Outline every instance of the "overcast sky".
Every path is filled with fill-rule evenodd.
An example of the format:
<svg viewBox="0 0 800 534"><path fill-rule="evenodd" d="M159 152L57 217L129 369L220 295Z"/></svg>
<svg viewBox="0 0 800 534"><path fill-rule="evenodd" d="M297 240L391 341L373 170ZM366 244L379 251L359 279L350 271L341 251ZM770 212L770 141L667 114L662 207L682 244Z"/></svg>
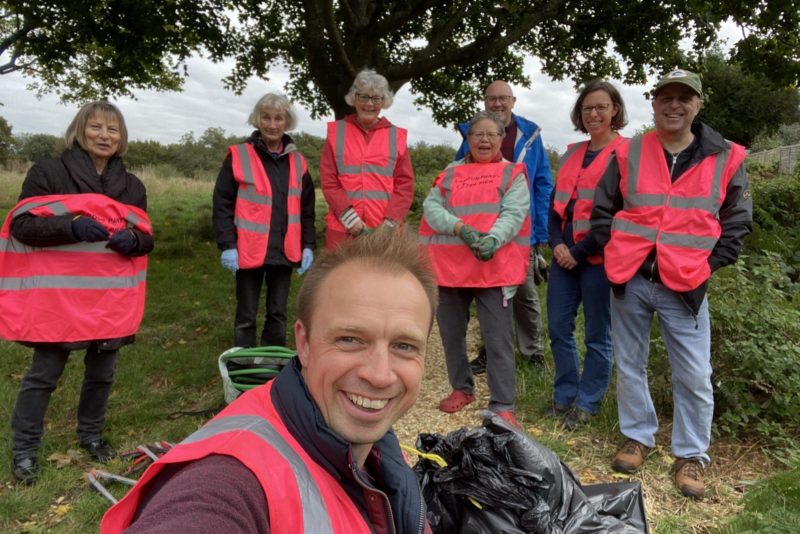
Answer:
<svg viewBox="0 0 800 534"><path fill-rule="evenodd" d="M197 137L209 127L221 127L229 134L247 135L252 129L245 123L251 108L263 93L283 90L288 74L276 69L269 82L252 78L241 96L224 89L221 79L230 72L230 66L201 59L193 59L188 62L189 76L181 93L139 92L137 100L121 99L116 101L126 119L131 139L144 140L152 139L164 143L177 142L181 136L190 131ZM569 112L576 96L571 82L553 82L540 73L536 61L532 59L526 63L526 70L532 79L531 89L513 87L517 100L515 112L539 124L544 142L563 151L568 143L581 139L580 134L574 131L569 120ZM40 99L26 89L27 79L16 73L0 76L0 114L11 124L13 133L46 133L61 136L77 110L77 105L62 105L54 95L47 95ZM396 125L409 129L409 144L420 142L457 146L460 136L452 129L435 125L428 109L416 109L412 103L412 97L406 86L399 91L391 108L383 112ZM630 125L622 132L631 135L637 128L651 121L650 105L644 97L647 86L626 87L617 82L628 108ZM297 130L325 137L325 121L334 119L332 115L323 120L312 120L304 109L298 108L299 122Z"/></svg>

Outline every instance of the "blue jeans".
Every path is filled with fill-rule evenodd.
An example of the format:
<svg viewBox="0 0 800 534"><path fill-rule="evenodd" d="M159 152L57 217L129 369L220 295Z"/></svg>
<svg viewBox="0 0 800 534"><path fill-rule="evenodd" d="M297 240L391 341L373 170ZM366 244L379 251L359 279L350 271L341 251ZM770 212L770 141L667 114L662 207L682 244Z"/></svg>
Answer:
<svg viewBox="0 0 800 534"><path fill-rule="evenodd" d="M677 293L658 283L650 282L638 274L626 284L624 298L611 297L612 336L617 364L617 400L621 433L649 447L655 447L654 435L658 428L658 420L649 390L647 371L650 341L650 331L653 314L657 312L661 336L666 346L672 374L672 388L674 408L672 432L672 454L680 458L696 458L707 464L713 413L713 392L711 380L710 345L710 324L707 298L703 300L696 318Z"/></svg>
<svg viewBox="0 0 800 534"><path fill-rule="evenodd" d="M571 270L565 269L554 262L551 268L547 294L548 329L555 365L553 401L565 407L574 404L580 409L593 414L597 413L610 381L612 365L612 349L609 310L609 288L603 265L582 264ZM585 352L583 373L580 372L580 361L574 333L577 313L582 301L584 312L584 338Z"/></svg>

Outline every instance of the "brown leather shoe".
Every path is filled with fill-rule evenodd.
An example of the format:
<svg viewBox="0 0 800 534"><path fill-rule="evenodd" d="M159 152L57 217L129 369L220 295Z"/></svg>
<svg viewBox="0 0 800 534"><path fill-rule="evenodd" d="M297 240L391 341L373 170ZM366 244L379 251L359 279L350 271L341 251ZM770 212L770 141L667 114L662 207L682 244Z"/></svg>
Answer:
<svg viewBox="0 0 800 534"><path fill-rule="evenodd" d="M693 498L697 500L702 500L704 496L704 466L702 462L694 458L676 458L673 466L675 482L678 489L684 496Z"/></svg>
<svg viewBox="0 0 800 534"><path fill-rule="evenodd" d="M622 446L615 456L612 462L612 468L616 471L628 474L632 474L641 467L650 452L650 448L639 442L629 438Z"/></svg>

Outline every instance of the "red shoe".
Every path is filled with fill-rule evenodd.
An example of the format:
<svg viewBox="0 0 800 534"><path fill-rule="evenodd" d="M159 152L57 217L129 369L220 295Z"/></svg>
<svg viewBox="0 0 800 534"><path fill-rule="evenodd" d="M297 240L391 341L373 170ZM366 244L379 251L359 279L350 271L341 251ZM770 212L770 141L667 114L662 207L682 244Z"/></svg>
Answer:
<svg viewBox="0 0 800 534"><path fill-rule="evenodd" d="M502 411L498 412L497 411L497 415L504 420L514 427L521 430L522 429L521 425L517 421L513 412L509 410Z"/></svg>
<svg viewBox="0 0 800 534"><path fill-rule="evenodd" d="M440 410L447 413L454 413L460 411L469 404L475 401L475 397L474 394L467 394L459 390L453 390L449 396L441 400L439 406Z"/></svg>

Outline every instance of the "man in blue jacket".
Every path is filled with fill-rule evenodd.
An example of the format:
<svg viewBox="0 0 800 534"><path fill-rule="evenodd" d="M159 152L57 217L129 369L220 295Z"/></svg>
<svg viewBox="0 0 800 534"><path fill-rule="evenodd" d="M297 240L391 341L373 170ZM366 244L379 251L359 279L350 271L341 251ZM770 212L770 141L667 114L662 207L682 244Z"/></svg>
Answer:
<svg viewBox="0 0 800 534"><path fill-rule="evenodd" d="M516 327L518 345L521 355L535 365L543 365L544 355L541 336L542 328L540 303L535 285L546 279L548 266L541 254L540 246L547 243L548 235L547 220L549 199L553 185L551 170L538 125L512 112L516 99L509 84L501 79L493 82L486 88L484 101L485 109L500 116L506 126L501 151L504 158L509 161L525 163L527 169L530 190L531 230L531 263L526 282L520 286L513 300L513 311ZM486 359L485 350L481 349L478 357L470 363L474 374L485 373ZM467 134L468 130L467 123L457 125L464 139L455 160L463 158L468 151Z"/></svg>

